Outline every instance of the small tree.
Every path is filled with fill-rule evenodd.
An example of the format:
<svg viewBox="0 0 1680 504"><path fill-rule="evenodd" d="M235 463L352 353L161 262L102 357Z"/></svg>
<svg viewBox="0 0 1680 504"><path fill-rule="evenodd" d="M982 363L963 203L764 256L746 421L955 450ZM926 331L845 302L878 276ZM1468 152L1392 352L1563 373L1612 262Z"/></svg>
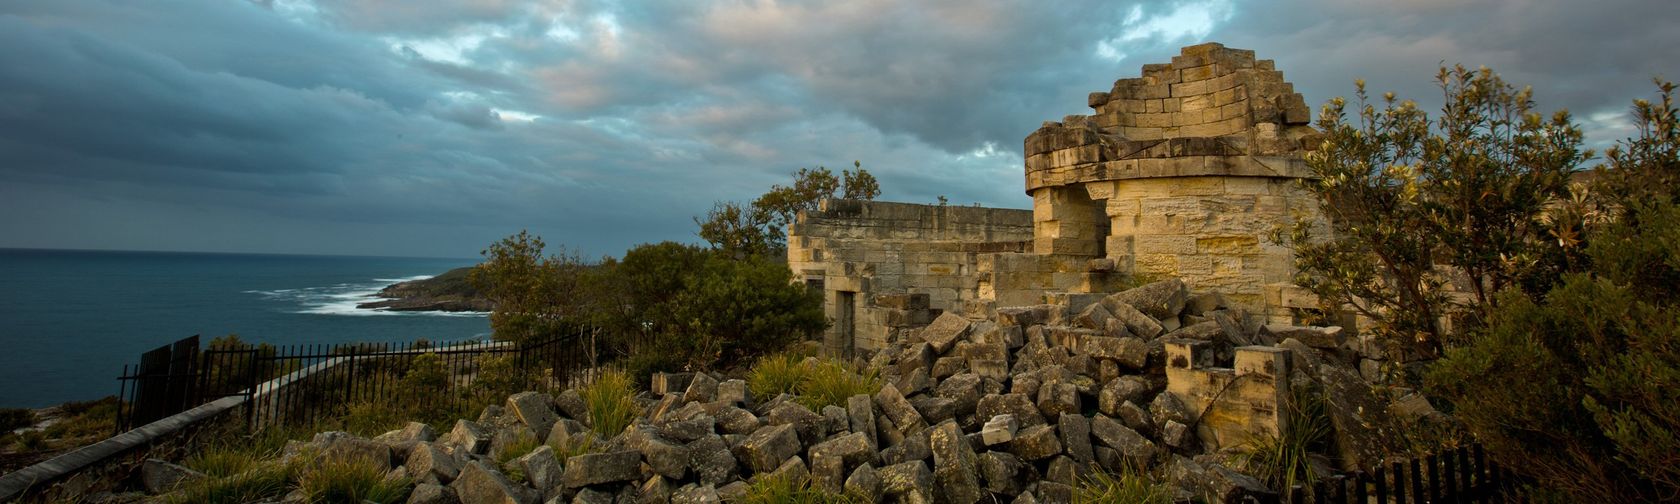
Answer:
<svg viewBox="0 0 1680 504"><path fill-rule="evenodd" d="M521 342L557 334L568 317L576 317L586 311L579 301L587 298L579 295L586 286L585 277L588 267L578 256L564 252L544 257L545 244L541 238L522 231L493 244L481 253L485 258L469 275L469 281L494 304L490 320L495 337L501 340Z"/></svg>
<svg viewBox="0 0 1680 504"><path fill-rule="evenodd" d="M1570 177L1590 152L1578 149L1583 136L1564 110L1545 118L1533 111L1532 92L1511 87L1489 69L1442 68L1437 78L1447 103L1435 121L1413 104L1386 93L1380 108L1368 102L1363 81L1356 82L1357 121L1349 122L1342 97L1326 104L1318 122L1326 137L1319 149L1305 156L1315 178L1304 185L1320 199L1333 231L1327 236L1315 236L1310 222L1297 222L1286 241L1294 245L1299 273L1296 282L1315 291L1331 310L1349 308L1377 322L1373 330L1393 343L1436 355L1447 333L1440 320L1450 316L1474 326L1497 301L1491 294L1512 284L1544 290L1531 273L1548 267L1541 262L1558 259L1556 240L1548 240L1547 204L1567 196ZM1449 282L1469 292L1468 300L1449 296Z"/></svg>
<svg viewBox="0 0 1680 504"><path fill-rule="evenodd" d="M727 255L738 258L771 254L779 250L777 238L772 232L774 228L769 225L770 221L767 214L734 202L721 202L716 202L704 219L697 217L693 220L699 228L698 235L716 249Z"/></svg>
<svg viewBox="0 0 1680 504"><path fill-rule="evenodd" d="M822 199L837 198L871 200L880 194L879 184L873 175L861 168L861 162L854 161L855 171L845 170L838 179L828 168L801 169L795 174L793 186L776 185L747 206L732 202L717 202L704 218L695 217L700 237L732 257L781 255L786 247L786 229L801 211L815 211Z"/></svg>

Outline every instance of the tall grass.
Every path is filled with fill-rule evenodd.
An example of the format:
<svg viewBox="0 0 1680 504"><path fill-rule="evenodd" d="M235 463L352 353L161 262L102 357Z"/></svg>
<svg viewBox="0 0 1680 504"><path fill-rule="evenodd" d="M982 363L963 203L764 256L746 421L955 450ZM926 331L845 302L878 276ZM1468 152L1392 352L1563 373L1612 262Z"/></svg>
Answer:
<svg viewBox="0 0 1680 504"><path fill-rule="evenodd" d="M858 394L872 395L880 390L881 384L877 373L872 370L857 370L848 364L830 359L820 359L805 366L806 371L805 378L801 380L796 388L798 396L795 400L817 412L829 405L844 406L848 398Z"/></svg>
<svg viewBox="0 0 1680 504"><path fill-rule="evenodd" d="M624 431L638 414L637 407L633 397L634 391L631 378L624 372L615 370L603 373L592 383L582 389L580 393L588 407L590 423L589 427L597 433L610 438Z"/></svg>
<svg viewBox="0 0 1680 504"><path fill-rule="evenodd" d="M1292 387L1286 413L1290 416L1285 430L1278 436L1263 437L1256 440L1239 457L1246 471L1278 491L1286 501L1291 498L1296 484L1310 488L1312 482L1319 477L1310 462L1310 454L1327 448L1331 428L1322 391L1314 387Z"/></svg>
<svg viewBox="0 0 1680 504"><path fill-rule="evenodd" d="M877 374L872 371L855 369L851 365L837 360L820 358L806 359L794 354L785 353L765 357L756 362L748 376L748 386L756 397L770 398L785 392L799 396L794 401L819 412L823 407L831 405L843 405L849 397L860 394L871 395L879 391L881 385Z"/></svg>
<svg viewBox="0 0 1680 504"><path fill-rule="evenodd" d="M1173 500L1173 493L1164 481L1152 477L1148 474L1134 469L1127 469L1118 474L1110 474L1103 471L1093 471L1089 476L1082 478L1075 490L1073 502L1081 504L1114 503L1141 504L1170 504Z"/></svg>
<svg viewBox="0 0 1680 504"><path fill-rule="evenodd" d="M789 477L762 477L751 483L745 495L735 502L742 504L859 504L867 502L873 502L873 498L862 498L850 495L829 492L811 485L809 478L796 479Z"/></svg>
<svg viewBox="0 0 1680 504"><path fill-rule="evenodd" d="M801 357L788 353L782 353L763 357L755 362L747 378L748 387L755 397L768 399L784 393L794 393L805 372Z"/></svg>
<svg viewBox="0 0 1680 504"><path fill-rule="evenodd" d="M293 468L274 462L264 462L253 466L239 473L223 477L212 477L190 483L160 499L164 504L241 504L274 499L282 496L289 491L294 472Z"/></svg>
<svg viewBox="0 0 1680 504"><path fill-rule="evenodd" d="M375 462L362 457L348 456L339 456L316 462L299 473L297 485L311 503L336 503L359 504L366 502L393 504L406 500L413 484L412 480L406 477L387 480L383 469Z"/></svg>

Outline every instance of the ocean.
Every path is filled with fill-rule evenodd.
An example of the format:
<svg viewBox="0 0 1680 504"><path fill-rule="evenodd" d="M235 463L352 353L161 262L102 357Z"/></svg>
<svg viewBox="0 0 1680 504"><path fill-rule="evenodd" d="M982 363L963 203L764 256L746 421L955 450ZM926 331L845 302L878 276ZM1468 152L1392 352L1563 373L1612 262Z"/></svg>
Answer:
<svg viewBox="0 0 1680 504"><path fill-rule="evenodd" d="M488 337L489 329L486 315L371 311L354 308L356 304L390 283L428 277L453 268L474 264L477 260L330 256L0 249L0 407L41 407L73 400L87 400L115 394L123 365L137 363L140 353L188 336L201 335L201 345L218 336L237 333L243 341L278 345L408 341L421 338L433 341Z"/></svg>

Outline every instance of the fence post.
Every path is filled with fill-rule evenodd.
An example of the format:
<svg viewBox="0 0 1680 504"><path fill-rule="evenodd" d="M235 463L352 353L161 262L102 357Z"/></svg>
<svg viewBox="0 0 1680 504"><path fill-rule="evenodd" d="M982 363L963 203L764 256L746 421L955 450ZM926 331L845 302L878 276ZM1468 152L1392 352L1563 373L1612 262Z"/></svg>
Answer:
<svg viewBox="0 0 1680 504"><path fill-rule="evenodd" d="M344 392L344 404L348 404L353 401L356 378L356 358L358 349L356 345L347 345L349 350L348 359L348 369Z"/></svg>
<svg viewBox="0 0 1680 504"><path fill-rule="evenodd" d="M246 405L248 425L254 429L256 425L256 417L255 415L258 379L258 362L259 352L257 348L253 346L247 350L248 359L248 363L246 375Z"/></svg>

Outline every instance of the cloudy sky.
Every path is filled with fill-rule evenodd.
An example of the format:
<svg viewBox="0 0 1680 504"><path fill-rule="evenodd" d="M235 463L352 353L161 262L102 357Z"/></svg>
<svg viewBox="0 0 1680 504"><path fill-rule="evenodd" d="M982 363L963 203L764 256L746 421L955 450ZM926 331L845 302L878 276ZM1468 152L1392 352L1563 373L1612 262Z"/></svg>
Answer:
<svg viewBox="0 0 1680 504"><path fill-rule="evenodd" d="M1465 2L1450 0L955 1L742 2L539 0L10 0L0 10L0 247L81 248L473 257L486 243L524 228L592 255L615 254L638 242L694 239L692 218L720 199L749 199L803 166L849 167L855 159L880 178L886 200L1028 207L1022 190L1021 139L1045 120L1087 112L1084 96L1176 53L1178 47L1214 40L1271 58L1313 105L1351 91L1354 77L1429 105L1440 101L1430 79L1440 62L1491 66L1513 82L1533 85L1543 109L1571 109L1600 146L1627 135L1628 100L1652 94L1652 76L1680 79L1680 4L1672 0L1526 0Z"/></svg>

